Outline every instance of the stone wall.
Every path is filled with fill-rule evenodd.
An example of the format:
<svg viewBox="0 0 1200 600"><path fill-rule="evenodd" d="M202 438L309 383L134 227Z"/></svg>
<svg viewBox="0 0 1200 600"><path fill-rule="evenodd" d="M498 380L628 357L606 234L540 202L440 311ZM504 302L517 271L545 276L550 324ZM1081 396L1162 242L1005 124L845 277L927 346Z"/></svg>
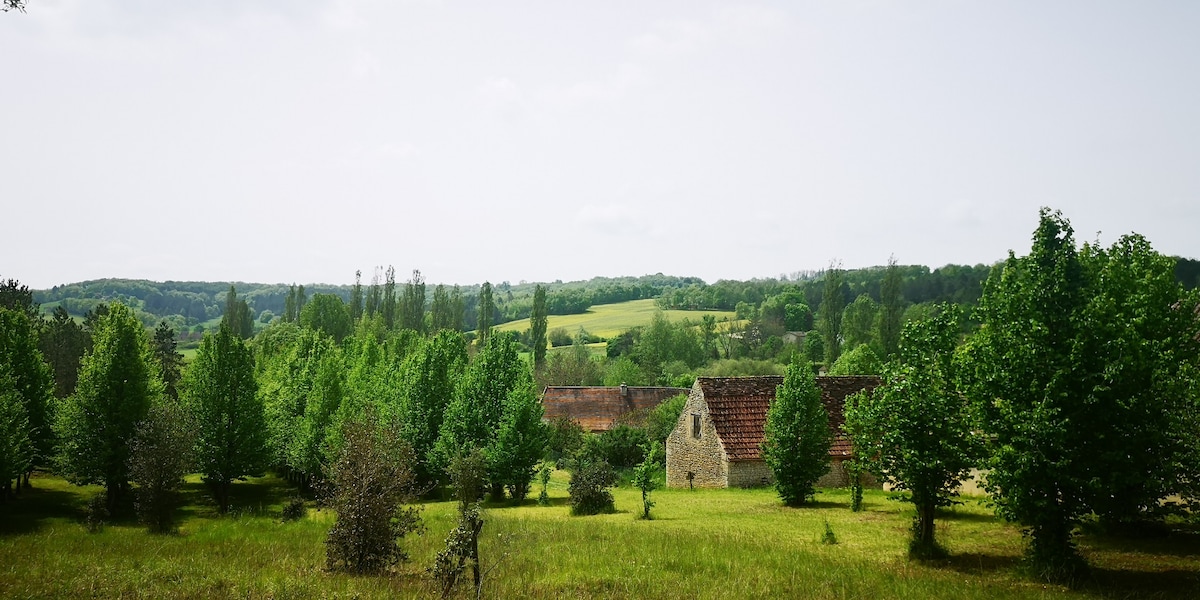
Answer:
<svg viewBox="0 0 1200 600"><path fill-rule="evenodd" d="M773 473L763 460L751 460L730 462L728 469L728 487L757 487L769 485L773 482Z"/></svg>
<svg viewBox="0 0 1200 600"><path fill-rule="evenodd" d="M709 414L698 385L692 389L675 428L668 437L666 445L667 486L679 488L693 487L728 487L730 466ZM701 423L699 439L693 435L693 415L699 415ZM694 476L689 483L689 471Z"/></svg>

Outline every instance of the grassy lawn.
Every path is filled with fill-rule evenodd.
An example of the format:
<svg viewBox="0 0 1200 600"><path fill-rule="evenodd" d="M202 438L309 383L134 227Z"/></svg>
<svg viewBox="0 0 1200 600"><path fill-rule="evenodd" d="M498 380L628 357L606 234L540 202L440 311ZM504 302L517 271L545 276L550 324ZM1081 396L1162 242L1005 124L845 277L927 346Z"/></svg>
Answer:
<svg viewBox="0 0 1200 600"><path fill-rule="evenodd" d="M581 326L590 333L606 338L610 338L636 326L649 324L658 309L653 299L645 299L614 304L592 306L585 314L571 315L549 315L548 320L548 331L562 327L573 337ZM668 319L675 321L686 318L698 324L704 314L713 315L718 321L724 318L735 319L735 314L731 311L693 311L669 310L664 312ZM519 332L530 328L529 318L496 326L494 330Z"/></svg>
<svg viewBox="0 0 1200 600"><path fill-rule="evenodd" d="M1083 537L1081 547L1094 566L1093 579L1075 590L1022 579L1017 570L1021 541L1019 530L994 518L989 510L973 500L948 512L937 530L955 557L932 565L909 562L904 555L910 508L879 491L868 492L866 512L850 513L846 491L820 493L816 508L784 509L771 490L656 491L652 522L635 519L641 501L635 489L616 489L617 514L571 518L566 503L566 474L558 472L551 484L552 506L489 507L480 550L486 566L497 564L485 583L485 597L778 598L1187 598L1200 589L1200 535L1185 531L1168 538L1129 541ZM193 598L434 597L425 572L454 522L454 504L434 501L424 505L425 534L402 541L412 558L389 577L350 576L325 572L323 538L334 516L313 507L300 522L283 523L278 515L290 491L283 482L271 476L236 485L234 515L218 518L206 501L203 488L194 477L189 484L180 534L154 537L133 523L118 522L90 535L81 524L84 502L100 488L79 488L53 477L36 478L34 490L0 509L0 598L68 597ZM821 544L826 521L839 540L836 545Z"/></svg>

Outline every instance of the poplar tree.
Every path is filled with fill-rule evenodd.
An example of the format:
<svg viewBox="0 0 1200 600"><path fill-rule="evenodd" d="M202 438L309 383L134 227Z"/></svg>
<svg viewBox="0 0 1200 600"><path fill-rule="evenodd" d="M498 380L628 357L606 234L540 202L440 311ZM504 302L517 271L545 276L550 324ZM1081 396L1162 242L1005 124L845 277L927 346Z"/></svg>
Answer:
<svg viewBox="0 0 1200 600"><path fill-rule="evenodd" d="M800 506L814 496L816 481L829 470L829 452L832 442L827 412L821 400L821 391L816 385L811 364L805 361L788 365L783 383L777 389L775 398L768 409L761 448L763 458L774 475L776 489L786 506Z"/></svg>
<svg viewBox="0 0 1200 600"><path fill-rule="evenodd" d="M424 315L425 311L425 285L424 280L419 270L414 270L410 281L405 284L400 305L400 327L423 333L425 329Z"/></svg>
<svg viewBox="0 0 1200 600"><path fill-rule="evenodd" d="M364 309L364 301L363 288L361 282L361 270L357 270L355 274L355 282L352 289L349 308L352 323L357 324L363 315Z"/></svg>
<svg viewBox="0 0 1200 600"><path fill-rule="evenodd" d="M879 339L883 352L883 359L888 360L898 352L904 310L902 292L902 276L895 257L890 256L880 288L881 301L879 321Z"/></svg>
<svg viewBox="0 0 1200 600"><path fill-rule="evenodd" d="M485 345L491 333L493 318L495 307L493 300L493 291L490 282L485 281L482 286L479 294L476 331L480 346Z"/></svg>
<svg viewBox="0 0 1200 600"><path fill-rule="evenodd" d="M385 327L389 330L394 329L396 324L397 302L395 276L395 271L393 266L389 265L385 273L385 281L382 294L382 304L381 309Z"/></svg>
<svg viewBox="0 0 1200 600"><path fill-rule="evenodd" d="M184 380L185 397L196 422L197 431L196 448L197 466L210 489L221 513L227 512L230 504L230 492L233 481L260 473L267 463L267 431L263 405L257 395L253 358L245 343L233 332L223 325L216 334L207 335L202 342Z"/></svg>
<svg viewBox="0 0 1200 600"><path fill-rule="evenodd" d="M535 289L530 320L530 336L533 353L535 369L540 369L545 362L546 352L548 319L546 293L546 288L539 284Z"/></svg>
<svg viewBox="0 0 1200 600"><path fill-rule="evenodd" d="M154 356L158 363L160 377L163 383L165 394L173 400L179 400L178 385L180 381L183 364L183 355L177 352L176 332L165 320L161 320L154 333L151 348Z"/></svg>
<svg viewBox="0 0 1200 600"><path fill-rule="evenodd" d="M109 512L115 513L129 491L129 449L138 423L145 417L153 399L163 392L149 348L145 330L131 309L115 301L95 323L92 349L83 359L76 393L63 401L57 413L55 430L60 441L60 467L71 482L77 484L99 484L105 486Z"/></svg>
<svg viewBox="0 0 1200 600"><path fill-rule="evenodd" d="M842 329L842 319L845 306L845 296L842 290L844 283L844 275L839 262L832 263L825 274L822 302L819 309L820 316L819 327L824 343L824 357L826 366L832 366L841 353Z"/></svg>

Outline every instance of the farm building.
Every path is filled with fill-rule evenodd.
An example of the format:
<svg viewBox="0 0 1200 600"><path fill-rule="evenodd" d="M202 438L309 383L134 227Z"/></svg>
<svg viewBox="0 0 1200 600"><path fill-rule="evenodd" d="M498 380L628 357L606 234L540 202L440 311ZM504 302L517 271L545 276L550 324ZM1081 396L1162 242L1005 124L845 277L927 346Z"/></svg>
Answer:
<svg viewBox="0 0 1200 600"><path fill-rule="evenodd" d="M769 484L774 478L761 456L759 447L763 439L767 411L783 376L758 376L754 377L699 377L694 385L676 427L668 437L666 447L667 481L669 487L745 487ZM851 456L850 442L841 431L845 398L857 392L874 389L880 382L879 378L871 376L831 377L816 377L834 434L834 442L830 450L831 470L816 485L826 487L848 486L849 481L842 463Z"/></svg>
<svg viewBox="0 0 1200 600"><path fill-rule="evenodd" d="M541 395L545 421L549 421L565 416L578 422L585 431L602 432L611 429L619 418L650 410L668 398L690 392L685 388L663 387L637 387L622 385L618 386L547 386Z"/></svg>

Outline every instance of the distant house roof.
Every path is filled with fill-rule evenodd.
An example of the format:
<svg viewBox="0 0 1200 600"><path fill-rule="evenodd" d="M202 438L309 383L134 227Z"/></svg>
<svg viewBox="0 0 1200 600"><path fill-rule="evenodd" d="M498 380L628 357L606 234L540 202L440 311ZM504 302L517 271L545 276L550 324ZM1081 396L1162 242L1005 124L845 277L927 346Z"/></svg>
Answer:
<svg viewBox="0 0 1200 600"><path fill-rule="evenodd" d="M548 420L565 417L575 420L586 430L600 432L610 430L619 417L631 412L652 409L668 398L689 392L687 388L616 386L546 386L542 395L544 418Z"/></svg>
<svg viewBox="0 0 1200 600"><path fill-rule="evenodd" d="M760 376L756 377L699 377L696 382L704 396L714 426L730 461L762 460L759 447L763 440L766 413L775 396L776 388L783 383L783 376ZM816 384L821 390L821 399L829 415L830 426L834 433L834 441L829 456L841 459L851 455L851 443L840 429L844 421L843 411L845 398L856 392L874 389L881 381L877 376L831 377L816 377Z"/></svg>

